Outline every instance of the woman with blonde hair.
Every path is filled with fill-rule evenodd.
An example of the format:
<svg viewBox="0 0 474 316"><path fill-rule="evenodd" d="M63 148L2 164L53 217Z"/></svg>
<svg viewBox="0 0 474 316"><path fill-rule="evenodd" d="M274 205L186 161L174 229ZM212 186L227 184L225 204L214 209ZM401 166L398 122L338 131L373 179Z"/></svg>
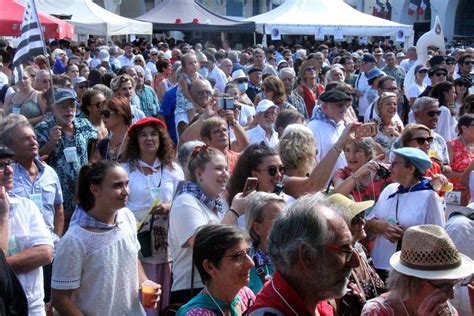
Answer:
<svg viewBox="0 0 474 316"><path fill-rule="evenodd" d="M292 124L287 126L280 141L278 149L282 162L285 167L285 175L282 181L285 186L285 192L295 198L297 198L307 193L312 193L320 191L324 189L329 181L337 159L340 153L334 147L343 148L353 140L350 134L353 125L348 125L338 140L336 144L321 161L318 163L315 157L316 150L316 142L312 132L308 127L300 124Z"/></svg>

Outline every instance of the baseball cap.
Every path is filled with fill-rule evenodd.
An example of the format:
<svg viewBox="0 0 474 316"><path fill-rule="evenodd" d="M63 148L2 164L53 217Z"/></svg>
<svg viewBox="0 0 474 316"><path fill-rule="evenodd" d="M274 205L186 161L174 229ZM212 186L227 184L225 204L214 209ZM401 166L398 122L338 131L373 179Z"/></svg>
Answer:
<svg viewBox="0 0 474 316"><path fill-rule="evenodd" d="M371 62L375 63L376 61L373 55L369 53L364 53L362 57L362 62Z"/></svg>
<svg viewBox="0 0 474 316"><path fill-rule="evenodd" d="M265 99L261 101L257 104L256 111L257 113L261 112L265 112L266 111L272 107L278 107L274 104L275 103L269 100Z"/></svg>
<svg viewBox="0 0 474 316"><path fill-rule="evenodd" d="M76 95L74 91L71 89L62 88L58 88L54 90L54 92L55 102L58 103L71 99L75 100Z"/></svg>
<svg viewBox="0 0 474 316"><path fill-rule="evenodd" d="M88 82L86 78L82 76L78 76L80 77L73 78L72 81L73 86L75 86L81 83L86 83Z"/></svg>

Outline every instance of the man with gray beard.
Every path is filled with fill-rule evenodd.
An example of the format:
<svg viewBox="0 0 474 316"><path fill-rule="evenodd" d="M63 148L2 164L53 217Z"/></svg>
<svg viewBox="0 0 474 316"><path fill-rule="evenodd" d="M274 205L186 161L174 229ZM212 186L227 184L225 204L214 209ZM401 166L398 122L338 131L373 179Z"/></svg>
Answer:
<svg viewBox="0 0 474 316"><path fill-rule="evenodd" d="M249 315L253 316L274 315L333 315L333 309L326 300L333 298L338 298L343 296L352 268L359 266L359 259L352 246L352 235L343 218L328 203L326 198L320 192L312 195L307 195L299 199L289 207L287 212L276 219L269 236L269 254L275 266L275 272L271 280L267 282L257 296L255 303L251 308Z"/></svg>

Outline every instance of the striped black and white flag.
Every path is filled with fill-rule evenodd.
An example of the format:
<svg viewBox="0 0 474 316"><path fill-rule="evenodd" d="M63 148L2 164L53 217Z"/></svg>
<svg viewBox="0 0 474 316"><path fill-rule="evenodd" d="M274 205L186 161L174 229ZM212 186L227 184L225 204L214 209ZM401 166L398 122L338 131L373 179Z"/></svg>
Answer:
<svg viewBox="0 0 474 316"><path fill-rule="evenodd" d="M46 55L46 49L45 51L43 31L36 8L34 0L29 0L25 8L21 29L20 43L19 43L12 65L16 67L36 56L41 54Z"/></svg>

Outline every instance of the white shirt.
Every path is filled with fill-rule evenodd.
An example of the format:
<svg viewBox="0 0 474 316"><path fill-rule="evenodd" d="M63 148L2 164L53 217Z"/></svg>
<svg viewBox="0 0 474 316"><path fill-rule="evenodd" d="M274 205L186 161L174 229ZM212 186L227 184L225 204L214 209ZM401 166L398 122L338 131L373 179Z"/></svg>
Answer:
<svg viewBox="0 0 474 316"><path fill-rule="evenodd" d="M247 131L247 135L249 140L249 144L253 144L262 142L263 140L269 147L274 148L276 148L279 142L279 137L278 132L277 132L272 129L272 134L269 140L266 135L266 131L258 124L257 126Z"/></svg>
<svg viewBox="0 0 474 316"><path fill-rule="evenodd" d="M146 68L150 70L152 74L153 74L157 73L156 62L154 62L150 60L146 65Z"/></svg>
<svg viewBox="0 0 474 316"><path fill-rule="evenodd" d="M256 114L256 112L255 107L244 104L241 104L241 108L239 118L239 124L243 127L247 126L248 124L248 117L257 115Z"/></svg>
<svg viewBox="0 0 474 316"><path fill-rule="evenodd" d="M366 76L364 72L361 72L357 78L355 84L355 89L363 93L363 95L359 97L358 105L359 107L359 112L360 114L364 114L366 110L369 105L367 98L370 87Z"/></svg>
<svg viewBox="0 0 474 316"><path fill-rule="evenodd" d="M381 193L379 198L372 211L366 216L366 220L378 219L393 223L397 222L405 230L410 227L423 224L433 224L443 227L445 223L445 217L442 202L440 198L436 192L431 190L424 190L399 194L392 198L388 199L388 196L396 192L400 183L392 183L385 188ZM378 269L390 270L389 260L392 254L396 252L397 242L393 243L388 240L381 233L376 237L372 255L374 266ZM398 202L398 215L397 212L397 200Z"/></svg>
<svg viewBox="0 0 474 316"><path fill-rule="evenodd" d="M28 199L22 197L12 196L7 196L10 206L8 223L9 227L8 255L14 255L32 247L42 245L53 246L52 236L45 223L42 215L35 203ZM43 280L43 270L41 266L28 272L18 274L17 276L25 292L28 301L29 311L29 315L45 315L44 303L43 302L44 297Z"/></svg>
<svg viewBox="0 0 474 316"><path fill-rule="evenodd" d="M474 221L462 215L457 215L448 219L445 228L459 252L469 257L474 261ZM468 292L466 287L455 287L454 292L454 298L450 301L458 311L459 315L472 315L472 313L469 302Z"/></svg>
<svg viewBox="0 0 474 316"><path fill-rule="evenodd" d="M214 87L219 93L220 94L224 93L225 87L228 81L227 80L225 73L219 68L215 65L214 64L214 68L210 71L209 70L208 78L213 78L216 82L216 83Z"/></svg>
<svg viewBox="0 0 474 316"><path fill-rule="evenodd" d="M377 99L374 103L370 104L370 105L367 109L364 116L364 123L368 123L370 121L374 119L380 119L380 117L377 110L375 109L375 105L377 101ZM395 113L395 117L394 115L395 120L399 121L399 122L403 123L400 117L399 117L398 113Z"/></svg>
<svg viewBox="0 0 474 316"><path fill-rule="evenodd" d="M334 145L342 134L345 128L343 122L339 123L336 127L329 123L321 120L315 119L309 122L308 126L311 130L316 140L317 146L318 151L316 157L318 161L321 161ZM347 163L344 155L341 152L333 169L332 174L337 170L347 165Z"/></svg>
<svg viewBox="0 0 474 316"><path fill-rule="evenodd" d="M56 256L53 264L52 283L52 288L60 290L74 290L72 297L74 302L85 315L97 316L108 315L146 315L140 303L138 285L138 252L140 248L136 233L136 222L132 213L126 208L118 209L116 221L119 227L99 232L91 231L76 225L71 226L66 233L58 243Z"/></svg>
<svg viewBox="0 0 474 316"><path fill-rule="evenodd" d="M170 253L173 260L173 265L172 269L173 275L173 280L172 291L188 289L191 287L192 249L187 243L190 238L195 235L197 229L207 224L219 224L225 213L215 213L189 193L183 193L174 200L170 213L170 222L168 236ZM195 267L193 288L200 288L204 287L198 272Z"/></svg>
<svg viewBox="0 0 474 316"><path fill-rule="evenodd" d="M415 82L413 82L410 87L408 91L408 97L411 98L418 98L421 93L425 90L427 86L423 83L421 86L419 85Z"/></svg>
<svg viewBox="0 0 474 316"><path fill-rule="evenodd" d="M434 130L443 137L446 141L450 141L458 136L456 131L457 125L457 121L455 117L451 115L451 113L448 108L444 106L440 106L439 109L441 112L441 114L438 120L438 124L436 128Z"/></svg>
<svg viewBox="0 0 474 316"><path fill-rule="evenodd" d="M9 83L8 78L6 74L0 71L0 90L4 85Z"/></svg>
<svg viewBox="0 0 474 316"><path fill-rule="evenodd" d="M130 66L134 65L135 54L130 57L128 57L124 55L121 55L116 58L120 63L121 66Z"/></svg>

